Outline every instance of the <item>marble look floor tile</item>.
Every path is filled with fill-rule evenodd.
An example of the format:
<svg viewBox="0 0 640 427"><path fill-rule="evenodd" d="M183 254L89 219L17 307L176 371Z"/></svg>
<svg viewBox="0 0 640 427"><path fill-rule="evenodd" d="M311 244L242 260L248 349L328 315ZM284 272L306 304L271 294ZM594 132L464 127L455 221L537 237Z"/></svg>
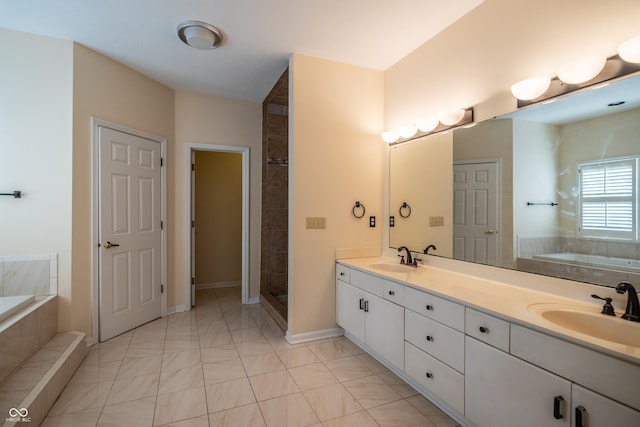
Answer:
<svg viewBox="0 0 640 427"><path fill-rule="evenodd" d="M439 427L460 427L460 424L455 421L444 413L434 414L426 416L426 417L434 426Z"/></svg>
<svg viewBox="0 0 640 427"><path fill-rule="evenodd" d="M96 365L108 363L116 361L122 361L129 346L102 347L98 344L90 349L89 350L83 364L88 365Z"/></svg>
<svg viewBox="0 0 640 427"><path fill-rule="evenodd" d="M98 421L97 427L130 426L151 426L153 421L156 398L154 396L148 398L120 403L113 405L108 405L104 407Z"/></svg>
<svg viewBox="0 0 640 427"><path fill-rule="evenodd" d="M205 320L198 323L198 331L199 335L202 335L216 332L225 331L229 331L227 324L224 319L218 320Z"/></svg>
<svg viewBox="0 0 640 427"><path fill-rule="evenodd" d="M202 361L203 364L207 364L240 358L238 353L234 344L227 345L207 348L202 348L200 352Z"/></svg>
<svg viewBox="0 0 640 427"><path fill-rule="evenodd" d="M376 375L381 379L393 389L400 397L405 398L418 395L419 393L391 371L386 371L388 372Z"/></svg>
<svg viewBox="0 0 640 427"><path fill-rule="evenodd" d="M187 336L167 337L164 344L164 353L179 352L189 350L196 350L200 349L200 343L199 339L197 335L193 336Z"/></svg>
<svg viewBox="0 0 640 427"><path fill-rule="evenodd" d="M161 427L210 427L208 415L204 415L206 416L201 416L184 420L174 422L167 424L162 425Z"/></svg>
<svg viewBox="0 0 640 427"><path fill-rule="evenodd" d="M103 407L99 407L77 412L59 415L57 416L47 416L44 420L40 427L80 427L95 426L97 423Z"/></svg>
<svg viewBox="0 0 640 427"><path fill-rule="evenodd" d="M316 344L308 343L308 348L316 354L316 355L321 361L332 360L352 355L342 341L334 340L328 341Z"/></svg>
<svg viewBox="0 0 640 427"><path fill-rule="evenodd" d="M162 356L164 351L164 340L160 341L150 341L139 343L133 343L128 346L126 353L126 357L135 358L139 358L157 356Z"/></svg>
<svg viewBox="0 0 640 427"><path fill-rule="evenodd" d="M195 367L182 368L177 370L165 371L164 369L160 375L160 380L157 394L163 394L200 387L204 385L203 374L203 370L201 366L193 366Z"/></svg>
<svg viewBox="0 0 640 427"><path fill-rule="evenodd" d="M421 413L426 416L443 414L442 412L437 406L427 399L421 395L417 395L404 399L409 403Z"/></svg>
<svg viewBox="0 0 640 427"><path fill-rule="evenodd" d="M165 353L162 359L161 369L164 371L168 371L190 367L199 366L202 364L201 354L199 349L188 350L179 352Z"/></svg>
<svg viewBox="0 0 640 427"><path fill-rule="evenodd" d="M158 395L156 401L156 408L154 418L154 425L161 425L206 415L207 411L207 405L204 387L191 389L167 394Z"/></svg>
<svg viewBox="0 0 640 427"><path fill-rule="evenodd" d="M318 362L319 360L315 353L305 346L295 348L281 351L277 352L284 365L288 368L293 368L301 366Z"/></svg>
<svg viewBox="0 0 640 427"><path fill-rule="evenodd" d="M272 352L273 350L269 344L264 337L262 339L252 342L248 342L240 343L236 344L236 348L240 356L243 357L252 356Z"/></svg>
<svg viewBox="0 0 640 427"><path fill-rule="evenodd" d="M231 333L233 341L236 344L246 342L255 342L256 340L260 340L264 338L260 329L258 328L248 328L246 329L242 329L232 330Z"/></svg>
<svg viewBox="0 0 640 427"><path fill-rule="evenodd" d="M113 382L105 382L96 384L73 384L69 383L65 388L51 409L48 414L53 416L67 413L84 411L88 409L99 408L103 406L112 387Z"/></svg>
<svg viewBox="0 0 640 427"><path fill-rule="evenodd" d="M344 337L340 337L334 338L338 341L341 341L343 346L349 351L352 355L365 354L365 351L349 339L343 336Z"/></svg>
<svg viewBox="0 0 640 427"><path fill-rule="evenodd" d="M319 388L304 391L303 394L318 417L322 421L344 416L353 413L361 411L363 409L342 384L335 384Z"/></svg>
<svg viewBox="0 0 640 427"><path fill-rule="evenodd" d="M299 390L290 374L286 370L282 370L250 377L249 379L257 400L261 401L281 396L298 392Z"/></svg>
<svg viewBox="0 0 640 427"><path fill-rule="evenodd" d="M157 393L160 373L153 373L155 374L150 374L117 380L113 384L107 400L106 405L114 404L123 402L136 400L147 397L155 396Z"/></svg>
<svg viewBox="0 0 640 427"><path fill-rule="evenodd" d="M365 411L361 411L341 417L329 420L324 422L323 425L325 427L378 427L378 425L374 419Z"/></svg>
<svg viewBox="0 0 640 427"><path fill-rule="evenodd" d="M273 353L268 353L242 358L243 365L248 376L252 376L271 372L286 369L276 354L272 352Z"/></svg>
<svg viewBox="0 0 640 427"><path fill-rule="evenodd" d="M116 361L100 364L88 364L82 363L74 374L69 383L72 384L96 384L102 382L111 382L117 378L122 362L120 361Z"/></svg>
<svg viewBox="0 0 640 427"><path fill-rule="evenodd" d="M293 394L260 402L259 405L266 423L268 427L304 427L318 422L318 419L307 401L301 393Z"/></svg>
<svg viewBox="0 0 640 427"><path fill-rule="evenodd" d="M368 376L342 383L346 388L362 407L366 409L395 401L402 399L393 389L382 380L376 376Z"/></svg>
<svg viewBox="0 0 640 427"><path fill-rule="evenodd" d="M342 358L324 362L331 372L342 382L363 377L372 375L374 373L354 356Z"/></svg>
<svg viewBox="0 0 640 427"><path fill-rule="evenodd" d="M246 378L242 379L220 383L206 386L206 396L208 409L209 413L221 411L256 402L253 391L249 382Z"/></svg>
<svg viewBox="0 0 640 427"><path fill-rule="evenodd" d="M207 385L238 379L247 377L243 365L240 359L233 359L226 361L203 365L202 369L203 369L204 380Z"/></svg>
<svg viewBox="0 0 640 427"><path fill-rule="evenodd" d="M252 427L264 427L265 423L261 412L257 404L253 403L253 404L246 405L210 414L209 417L209 425L217 427L239 427L243 426Z"/></svg>
<svg viewBox="0 0 640 427"><path fill-rule="evenodd" d="M369 409L368 412L381 427L433 427L433 424L429 421L421 414L414 407L404 400L394 402Z"/></svg>
<svg viewBox="0 0 640 427"><path fill-rule="evenodd" d="M389 371L387 368L371 356L365 353L363 353L354 356L354 357L375 374L379 374L384 373Z"/></svg>
<svg viewBox="0 0 640 427"><path fill-rule="evenodd" d="M136 358L126 357L123 361L117 374L117 379L129 378L131 377L150 374L156 374L160 372L162 365L162 355L157 355L155 356Z"/></svg>
<svg viewBox="0 0 640 427"><path fill-rule="evenodd" d="M323 363L316 363L314 364L306 365L290 369L289 372L300 389L301 390L307 390L333 384L338 383L338 379L333 375Z"/></svg>
<svg viewBox="0 0 640 427"><path fill-rule="evenodd" d="M228 330L224 329L224 330L215 331L210 333L204 334L199 334L200 347L202 348L223 346L224 345L232 344L233 342L231 334Z"/></svg>
<svg viewBox="0 0 640 427"><path fill-rule="evenodd" d="M169 327L167 329L165 338L187 337L188 336L193 337L197 337L198 333L198 329L197 324L194 317L192 325L179 326Z"/></svg>

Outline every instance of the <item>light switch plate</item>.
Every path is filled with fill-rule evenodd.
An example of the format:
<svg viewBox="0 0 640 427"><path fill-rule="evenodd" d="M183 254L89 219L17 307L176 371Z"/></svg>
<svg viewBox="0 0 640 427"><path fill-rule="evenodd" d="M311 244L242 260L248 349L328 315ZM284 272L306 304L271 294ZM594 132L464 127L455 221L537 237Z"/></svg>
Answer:
<svg viewBox="0 0 640 427"><path fill-rule="evenodd" d="M326 217L306 217L306 229L326 229Z"/></svg>

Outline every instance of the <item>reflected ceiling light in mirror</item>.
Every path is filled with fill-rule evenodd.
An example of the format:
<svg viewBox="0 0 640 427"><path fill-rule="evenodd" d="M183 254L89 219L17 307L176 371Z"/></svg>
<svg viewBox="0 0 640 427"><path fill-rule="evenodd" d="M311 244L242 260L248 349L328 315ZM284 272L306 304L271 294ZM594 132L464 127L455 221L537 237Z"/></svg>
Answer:
<svg viewBox="0 0 640 427"><path fill-rule="evenodd" d="M546 92L550 85L551 81L550 77L539 76L541 77L535 77L523 80L516 83L511 86L511 93L517 98L523 100L530 100L538 98Z"/></svg>
<svg viewBox="0 0 640 427"><path fill-rule="evenodd" d="M423 117L416 122L416 125L419 130L423 132L430 132L434 130L438 125L440 120L436 117Z"/></svg>
<svg viewBox="0 0 640 427"><path fill-rule="evenodd" d="M452 126L459 123L465 115L465 109L457 109L453 110L444 112L438 114L438 118L441 123L448 126Z"/></svg>
<svg viewBox="0 0 640 427"><path fill-rule="evenodd" d="M568 84L578 84L586 82L596 77L603 69L606 63L606 56L592 55L575 60L559 67L557 74L559 79Z"/></svg>
<svg viewBox="0 0 640 427"><path fill-rule="evenodd" d="M398 129L398 133L400 137L405 138L410 138L416 134L418 130L418 128L414 125L405 125L407 126L402 126Z"/></svg>
<svg viewBox="0 0 640 427"><path fill-rule="evenodd" d="M392 130L392 131L381 132L381 136L384 142L389 143L393 143L397 141L400 137L399 133L398 132Z"/></svg>
<svg viewBox="0 0 640 427"><path fill-rule="evenodd" d="M631 63L640 63L640 35L624 42L617 47L618 55L624 60Z"/></svg>

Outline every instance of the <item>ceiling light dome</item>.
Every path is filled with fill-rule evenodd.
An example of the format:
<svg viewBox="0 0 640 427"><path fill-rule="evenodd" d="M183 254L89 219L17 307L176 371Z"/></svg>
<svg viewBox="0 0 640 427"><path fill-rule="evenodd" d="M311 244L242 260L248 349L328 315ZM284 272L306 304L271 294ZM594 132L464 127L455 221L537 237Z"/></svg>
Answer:
<svg viewBox="0 0 640 427"><path fill-rule="evenodd" d="M551 79L548 77L535 77L520 81L511 86L511 93L517 98L523 100L532 100L541 96L546 92L550 85Z"/></svg>
<svg viewBox="0 0 640 427"><path fill-rule="evenodd" d="M202 50L208 50L216 48L221 45L223 38L222 33L214 26L204 22L198 21L184 21L178 25L177 30L179 39L190 47Z"/></svg>
<svg viewBox="0 0 640 427"><path fill-rule="evenodd" d="M626 41L619 45L618 50L618 54L621 58L627 62L634 63L640 63L640 36L638 36L633 38Z"/></svg>
<svg viewBox="0 0 640 427"><path fill-rule="evenodd" d="M570 84L578 84L586 82L597 76L603 69L606 63L606 57L594 55L581 58L562 66L558 70L558 78L564 82Z"/></svg>

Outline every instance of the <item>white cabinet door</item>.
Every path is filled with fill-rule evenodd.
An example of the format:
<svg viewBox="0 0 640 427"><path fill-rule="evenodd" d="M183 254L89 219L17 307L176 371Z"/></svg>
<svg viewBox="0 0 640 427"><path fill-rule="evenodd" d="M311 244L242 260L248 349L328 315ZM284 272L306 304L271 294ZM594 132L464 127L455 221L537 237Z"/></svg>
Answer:
<svg viewBox="0 0 640 427"><path fill-rule="evenodd" d="M374 350L374 351L400 369L404 369L404 308L374 295L366 294L366 344Z"/></svg>
<svg viewBox="0 0 640 427"><path fill-rule="evenodd" d="M594 392L573 384L572 389L573 427L601 427L624 426L640 426L640 412L623 405Z"/></svg>
<svg viewBox="0 0 640 427"><path fill-rule="evenodd" d="M465 369L465 416L479 427L513 426L524 427L544 427L563 426L570 427L571 383L563 379L472 338L466 337Z"/></svg>
<svg viewBox="0 0 640 427"><path fill-rule="evenodd" d="M336 289L337 319L337 323L350 334L362 342L365 342L365 314L364 310L365 292L338 279Z"/></svg>

